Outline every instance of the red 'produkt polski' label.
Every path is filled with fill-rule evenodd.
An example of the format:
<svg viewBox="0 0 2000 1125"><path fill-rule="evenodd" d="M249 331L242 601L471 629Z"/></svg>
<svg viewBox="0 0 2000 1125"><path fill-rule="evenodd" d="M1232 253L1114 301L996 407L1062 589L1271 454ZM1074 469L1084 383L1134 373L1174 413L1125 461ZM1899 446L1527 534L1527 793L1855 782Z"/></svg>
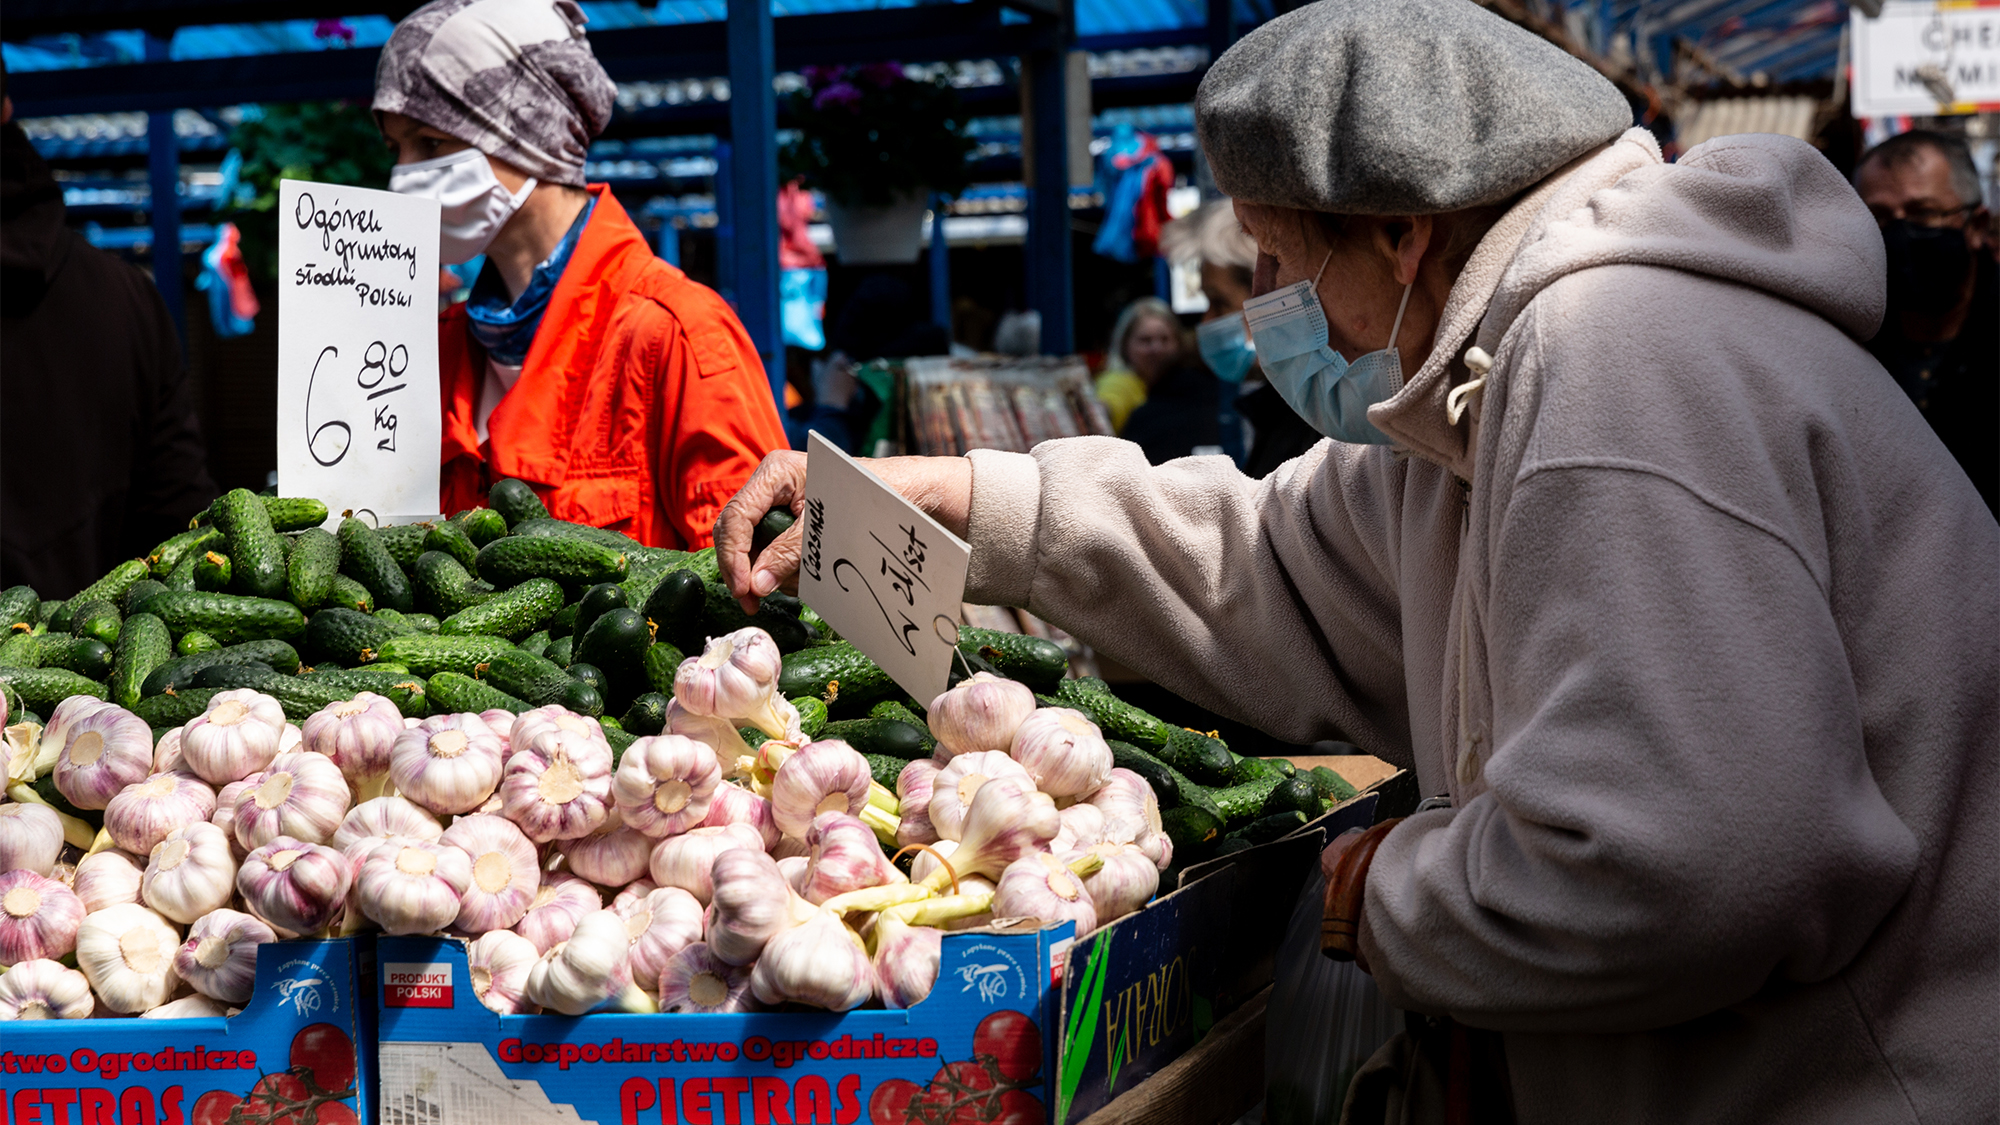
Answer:
<svg viewBox="0 0 2000 1125"><path fill-rule="evenodd" d="M382 966L383 1006L393 1008L436 1008L447 1009L453 1006L453 984L451 966L447 963L386 963Z"/></svg>

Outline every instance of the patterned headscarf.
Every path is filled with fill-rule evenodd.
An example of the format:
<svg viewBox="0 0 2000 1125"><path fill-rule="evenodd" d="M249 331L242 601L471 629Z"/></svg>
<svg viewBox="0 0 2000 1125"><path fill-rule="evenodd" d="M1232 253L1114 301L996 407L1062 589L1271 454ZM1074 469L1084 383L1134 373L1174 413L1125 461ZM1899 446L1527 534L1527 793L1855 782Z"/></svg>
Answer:
<svg viewBox="0 0 2000 1125"><path fill-rule="evenodd" d="M464 141L488 155L505 160L543 182L581 186L587 145L609 124L617 89L594 56L582 30L587 18L574 0L433 0L400 22L382 52L377 71L374 111L400 113Z"/></svg>

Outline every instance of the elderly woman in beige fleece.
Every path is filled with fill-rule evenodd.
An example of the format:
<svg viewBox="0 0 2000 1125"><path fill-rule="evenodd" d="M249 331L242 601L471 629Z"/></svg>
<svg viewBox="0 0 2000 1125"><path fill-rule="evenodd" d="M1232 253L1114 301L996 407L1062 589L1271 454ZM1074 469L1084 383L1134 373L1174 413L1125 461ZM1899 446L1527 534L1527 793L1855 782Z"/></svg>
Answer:
<svg viewBox="0 0 2000 1125"><path fill-rule="evenodd" d="M1333 845L1332 923L1358 913L1358 955L1395 1005L1455 1021L1488 1045L1480 1104L1520 1122L1992 1122L2000 1111L2000 525L1906 398L1863 348L1884 312L1884 251L1868 212L1816 150L1780 136L1720 137L1669 166L1610 84L1565 54L1463 0L1328 0L1270 22L1217 61L1198 95L1201 143L1260 251L1259 291L1245 314L1267 376L1329 440L1260 483L1209 457L1149 467L1133 447L1105 437L1050 441L1030 453L879 461L872 467L973 545L967 598L1028 608L1194 701L1296 743L1343 736L1406 768L1451 803ZM750 527L769 506L797 502L805 460L777 453L725 513L717 531L727 582L749 602L790 578L797 546L783 539L751 560Z"/></svg>

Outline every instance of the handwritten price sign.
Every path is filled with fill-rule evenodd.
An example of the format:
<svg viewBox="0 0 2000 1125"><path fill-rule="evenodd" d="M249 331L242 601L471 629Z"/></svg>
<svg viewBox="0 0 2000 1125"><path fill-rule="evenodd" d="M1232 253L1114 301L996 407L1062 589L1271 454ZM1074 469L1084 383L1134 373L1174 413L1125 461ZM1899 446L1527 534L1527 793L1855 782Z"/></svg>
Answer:
<svg viewBox="0 0 2000 1125"><path fill-rule="evenodd" d="M848 455L813 432L809 437L808 483L802 520L803 549L799 577L799 596L843 636L884 669L915 698L926 703L947 689L969 557L969 546L943 528Z"/></svg>
<svg viewBox="0 0 2000 1125"><path fill-rule="evenodd" d="M381 191L289 180L280 187L280 260L278 450L280 495L323 498L335 515L350 509L381 524L437 514L441 436L437 349L438 203Z"/></svg>

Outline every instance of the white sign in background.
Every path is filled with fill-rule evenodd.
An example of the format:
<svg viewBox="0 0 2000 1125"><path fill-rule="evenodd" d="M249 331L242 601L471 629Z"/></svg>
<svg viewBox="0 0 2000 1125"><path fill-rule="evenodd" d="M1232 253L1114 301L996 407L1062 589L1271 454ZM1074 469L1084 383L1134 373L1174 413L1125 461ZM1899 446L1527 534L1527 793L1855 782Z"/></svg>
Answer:
<svg viewBox="0 0 2000 1125"><path fill-rule="evenodd" d="M335 523L350 510L377 526L434 516L438 511L441 432L437 335L439 204L431 200L360 188L286 179L279 194L279 378L277 415L279 494L325 500Z"/></svg>
<svg viewBox="0 0 2000 1125"><path fill-rule="evenodd" d="M1855 117L1968 114L2000 107L2000 3L1993 0L1962 0L1940 3L1888 0L1879 17L1869 19L1857 8L1850 13L1853 60L1851 111Z"/></svg>
<svg viewBox="0 0 2000 1125"><path fill-rule="evenodd" d="M955 651L953 640L962 609L970 547L879 479L858 462L814 432L809 435L809 457L798 580L799 596L845 638L887 671L912 697L927 703L947 688Z"/></svg>

